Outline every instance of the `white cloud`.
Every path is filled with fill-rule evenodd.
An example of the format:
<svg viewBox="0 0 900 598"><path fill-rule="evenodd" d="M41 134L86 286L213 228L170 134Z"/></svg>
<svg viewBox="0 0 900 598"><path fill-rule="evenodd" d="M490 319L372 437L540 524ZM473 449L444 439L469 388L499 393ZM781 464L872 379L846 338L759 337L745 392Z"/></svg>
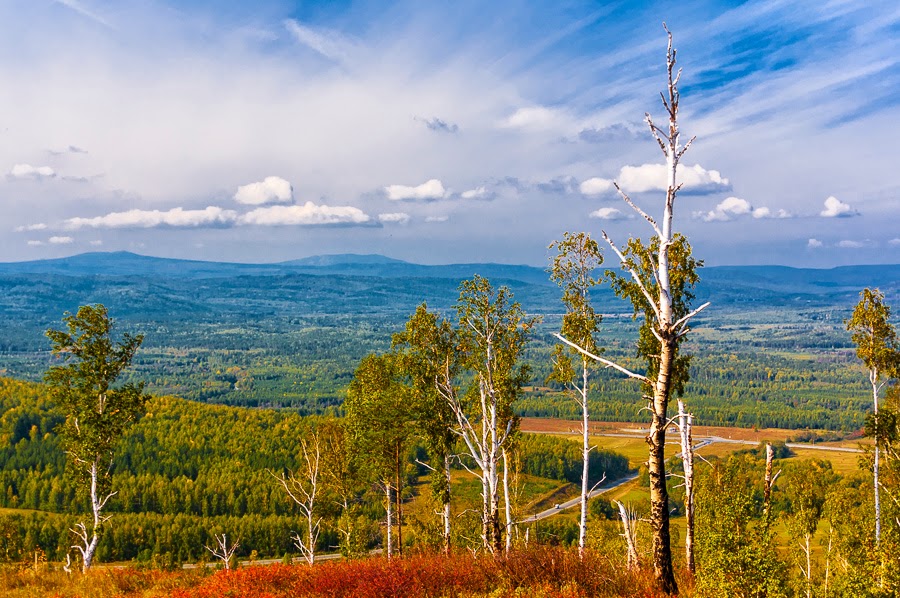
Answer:
<svg viewBox="0 0 900 598"><path fill-rule="evenodd" d="M280 177L274 176L269 176L262 181L240 186L234 196L234 200L241 204L250 205L262 205L272 203L291 203L293 200L293 189L290 183L286 180Z"/></svg>
<svg viewBox="0 0 900 598"><path fill-rule="evenodd" d="M73 238L69 236L53 236L48 239L49 244L70 244L74 242Z"/></svg>
<svg viewBox="0 0 900 598"><path fill-rule="evenodd" d="M48 166L44 166L36 167L29 164L15 164L9 173L9 176L13 178L28 179L39 179L52 178L56 176L55 170Z"/></svg>
<svg viewBox="0 0 900 598"><path fill-rule="evenodd" d="M752 215L754 219L783 219L792 218L795 216L790 212L783 209L779 209L774 212L769 207L761 207L753 210Z"/></svg>
<svg viewBox="0 0 900 598"><path fill-rule="evenodd" d="M425 218L425 222L430 223L435 223L444 222L448 221L449 217L445 215L438 215L434 216L428 216Z"/></svg>
<svg viewBox="0 0 900 598"><path fill-rule="evenodd" d="M431 179L417 186L395 185L389 185L384 188L388 199L393 200L432 200L441 198L445 196L446 192L442 182L438 179Z"/></svg>
<svg viewBox="0 0 900 598"><path fill-rule="evenodd" d="M604 220L622 220L628 218L625 214L616 208L604 207L605 208L600 208L589 214L589 217Z"/></svg>
<svg viewBox="0 0 900 598"><path fill-rule="evenodd" d="M340 224L364 224L370 222L370 217L358 208L350 206L336 206L318 205L308 201L304 205L274 206L259 208L241 216L238 222L243 225L276 226L333 225Z"/></svg>
<svg viewBox="0 0 900 598"><path fill-rule="evenodd" d="M894 238L888 241L888 245L894 247L900 246L900 238Z"/></svg>
<svg viewBox="0 0 900 598"><path fill-rule="evenodd" d="M842 248L855 249L866 247L870 243L860 241L848 240L843 240L838 243L838 247Z"/></svg>
<svg viewBox="0 0 900 598"><path fill-rule="evenodd" d="M562 120L562 116L559 111L542 106L533 106L520 108L507 118L501 122L501 127L508 128L543 129L552 128Z"/></svg>
<svg viewBox="0 0 900 598"><path fill-rule="evenodd" d="M15 232L23 232L45 230L48 226L44 223L35 223L37 224L19 226L15 228Z"/></svg>
<svg viewBox="0 0 900 598"><path fill-rule="evenodd" d="M236 212L213 206L200 210L186 210L182 208L174 208L167 211L134 209L122 212L115 212L102 216L90 218L77 217L66 220L65 225L66 229L95 228L150 228L163 227L184 228L210 226L226 226L234 223L237 217Z"/></svg>
<svg viewBox="0 0 900 598"><path fill-rule="evenodd" d="M484 198L489 194L484 186L479 186L477 188L465 191L460 195L464 199L480 199Z"/></svg>
<svg viewBox="0 0 900 598"><path fill-rule="evenodd" d="M29 246L40 246L44 245L44 242L39 240L29 240L25 243Z"/></svg>
<svg viewBox="0 0 900 598"><path fill-rule="evenodd" d="M407 224L410 220L410 215L406 213L383 213L378 215L378 220L383 223L388 223Z"/></svg>
<svg viewBox="0 0 900 598"><path fill-rule="evenodd" d="M92 246L96 246L95 247L104 245L102 240L93 240L88 243Z"/></svg>
<svg viewBox="0 0 900 598"><path fill-rule="evenodd" d="M850 205L839 200L833 196L829 196L824 202L824 210L820 211L820 216L825 217L851 217L860 214L850 206Z"/></svg>
<svg viewBox="0 0 900 598"><path fill-rule="evenodd" d="M819 240L814 238L810 238L808 241L807 246L809 248L819 248L823 247L823 243Z"/></svg>
<svg viewBox="0 0 900 598"><path fill-rule="evenodd" d="M665 164L645 164L638 166L625 166L621 169L617 180L622 189L627 192L636 193L652 191L665 191L667 187L667 168ZM715 170L706 170L698 164L690 167L679 165L676 182L683 185L683 192L702 193L710 193L730 189L730 181Z"/></svg>
<svg viewBox="0 0 900 598"><path fill-rule="evenodd" d="M699 212L695 212L695 217L701 217L705 222L720 221L730 221L733 217L749 214L754 211L750 203L743 199L735 197L728 197L717 205L714 210L705 213ZM768 208L762 208L760 209L768 212Z"/></svg>
<svg viewBox="0 0 900 598"><path fill-rule="evenodd" d="M593 177L582 182L579 187L580 192L584 195L599 195L611 192L614 188L613 181L606 179L597 177Z"/></svg>

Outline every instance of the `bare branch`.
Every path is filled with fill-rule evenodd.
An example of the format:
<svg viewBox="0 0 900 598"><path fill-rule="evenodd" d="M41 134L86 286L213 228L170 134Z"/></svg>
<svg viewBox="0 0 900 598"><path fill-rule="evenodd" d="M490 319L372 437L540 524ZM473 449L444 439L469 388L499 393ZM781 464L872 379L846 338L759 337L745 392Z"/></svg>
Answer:
<svg viewBox="0 0 900 598"><path fill-rule="evenodd" d="M633 279L639 287L648 303L653 308L654 314L658 321L663 321L656 301L654 300L635 270L628 266L627 260L623 254L609 237L605 231L601 231L603 237L619 258L622 265L631 275Z"/></svg>
<svg viewBox="0 0 900 598"><path fill-rule="evenodd" d="M689 320L698 314L710 305L711 305L711 302L706 302L694 310L689 313L678 320L673 324L673 328L676 328L682 324L686 324L688 320Z"/></svg>
<svg viewBox="0 0 900 598"><path fill-rule="evenodd" d="M616 363L596 355L582 348L576 344L566 339L558 333L554 333L555 337L564 343L588 357L620 372L625 374L630 377L641 381L649 385L650 381L646 376L639 374L633 372Z"/></svg>
<svg viewBox="0 0 900 598"><path fill-rule="evenodd" d="M661 239L662 233L654 219L635 204L625 192L621 188L618 183L614 181L613 184L623 200L637 212L646 220L650 223L656 233Z"/></svg>

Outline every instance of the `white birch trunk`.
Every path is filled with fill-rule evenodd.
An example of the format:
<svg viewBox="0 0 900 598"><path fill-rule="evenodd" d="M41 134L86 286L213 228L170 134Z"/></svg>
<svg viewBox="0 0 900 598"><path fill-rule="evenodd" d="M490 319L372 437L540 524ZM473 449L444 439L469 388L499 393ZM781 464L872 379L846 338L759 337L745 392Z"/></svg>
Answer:
<svg viewBox="0 0 900 598"><path fill-rule="evenodd" d="M581 496L579 531L579 557L583 559L586 543L586 532L589 486L589 458L591 448L589 442L588 382L588 365L587 358L582 356L582 382L581 395L582 417L583 462Z"/></svg>
<svg viewBox="0 0 900 598"><path fill-rule="evenodd" d="M505 552L508 554L511 548L512 534L514 523L512 515L510 495L509 484L509 469L508 452L504 449L502 452L503 466L503 483L504 501L506 522L505 545Z"/></svg>
<svg viewBox="0 0 900 598"><path fill-rule="evenodd" d="M385 481L384 486L386 494L387 507L386 512L387 527L386 528L386 547L387 557L390 558L393 556L392 533L392 502L391 485L390 481Z"/></svg>
<svg viewBox="0 0 900 598"><path fill-rule="evenodd" d="M692 436L693 415L685 413L683 400L678 400L678 406L681 441L681 452L684 471L685 503L686 528L685 543L686 566L691 573L695 572L694 544L694 454Z"/></svg>
<svg viewBox="0 0 900 598"><path fill-rule="evenodd" d="M881 522L880 495L879 480L879 470L880 452L878 432L878 380L879 374L877 368L870 369L870 380L872 384L876 435L875 440L874 461L873 465L874 483L875 519L875 530L876 548L880 548Z"/></svg>

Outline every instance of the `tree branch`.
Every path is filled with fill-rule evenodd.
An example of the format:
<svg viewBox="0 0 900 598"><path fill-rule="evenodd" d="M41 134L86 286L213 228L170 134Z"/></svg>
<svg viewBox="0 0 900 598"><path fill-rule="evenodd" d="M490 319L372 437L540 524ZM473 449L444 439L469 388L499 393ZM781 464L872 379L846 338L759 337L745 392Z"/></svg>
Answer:
<svg viewBox="0 0 900 598"><path fill-rule="evenodd" d="M582 348L576 344L568 340L558 333L554 333L555 337L564 343L569 346L590 358L618 371L627 375L628 377L636 379L648 384L651 382L646 376L633 372L622 366L611 361L596 355Z"/></svg>

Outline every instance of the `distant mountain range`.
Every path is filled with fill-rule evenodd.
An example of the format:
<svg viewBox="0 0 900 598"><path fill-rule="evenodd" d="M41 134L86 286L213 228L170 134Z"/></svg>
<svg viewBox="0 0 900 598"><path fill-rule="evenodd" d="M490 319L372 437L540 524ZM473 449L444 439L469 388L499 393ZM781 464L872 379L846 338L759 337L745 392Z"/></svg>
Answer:
<svg viewBox="0 0 900 598"><path fill-rule="evenodd" d="M0 290L8 295L0 300L0 316L14 304L17 309L27 309L29 293L40 303L59 303L69 309L68 302L114 301L124 295L157 294L142 300L159 305L129 305L131 309L155 311L193 307L203 312L211 309L211 303L234 303L303 304L333 313L352 313L358 309L378 309L405 310L424 300L439 306L452 306L459 281L477 274L511 287L517 297L529 310L559 310L559 293L544 269L527 265L485 264L420 265L377 255L324 255L271 264L224 263L151 257L127 252L96 252L55 259L0 264ZM862 287L879 287L895 305L900 295L900 264L819 269L806 269L777 266L726 266L702 268L697 293L698 301L711 300L717 307L747 307L831 306L845 308L855 302ZM605 286L594 295L600 309L628 310Z"/></svg>

